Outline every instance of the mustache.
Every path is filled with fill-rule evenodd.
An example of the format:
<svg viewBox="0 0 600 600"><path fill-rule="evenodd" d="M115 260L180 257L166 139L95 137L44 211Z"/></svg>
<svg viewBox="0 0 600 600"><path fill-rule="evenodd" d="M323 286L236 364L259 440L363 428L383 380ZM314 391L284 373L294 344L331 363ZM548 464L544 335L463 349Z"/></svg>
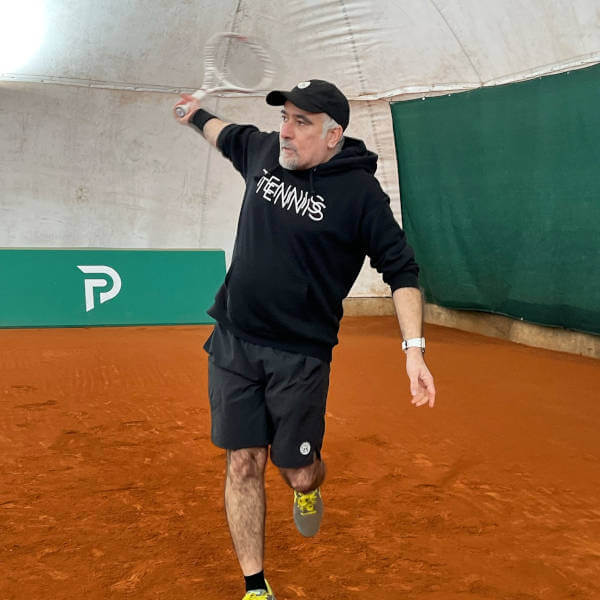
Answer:
<svg viewBox="0 0 600 600"><path fill-rule="evenodd" d="M295 146L289 143L282 141L280 141L280 150L287 149L296 152L296 150Z"/></svg>

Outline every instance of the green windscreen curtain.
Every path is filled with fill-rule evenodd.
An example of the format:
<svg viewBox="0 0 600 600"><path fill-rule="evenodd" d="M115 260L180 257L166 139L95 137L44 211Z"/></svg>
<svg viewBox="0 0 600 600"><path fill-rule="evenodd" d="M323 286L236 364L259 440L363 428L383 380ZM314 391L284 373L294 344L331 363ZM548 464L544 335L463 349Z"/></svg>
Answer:
<svg viewBox="0 0 600 600"><path fill-rule="evenodd" d="M421 268L421 283L428 301L449 308L488 311L538 323L600 334L600 64L593 67L519 83L439 97L392 103L392 110L402 202L403 225Z"/></svg>

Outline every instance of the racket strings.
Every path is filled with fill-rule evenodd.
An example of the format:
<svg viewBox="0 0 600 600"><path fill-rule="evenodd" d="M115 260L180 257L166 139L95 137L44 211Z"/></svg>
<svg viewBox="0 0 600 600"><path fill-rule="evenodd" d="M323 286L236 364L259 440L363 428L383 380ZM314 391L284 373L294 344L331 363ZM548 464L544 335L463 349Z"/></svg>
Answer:
<svg viewBox="0 0 600 600"><path fill-rule="evenodd" d="M204 89L217 89L221 91L254 91L267 88L272 81L275 71L270 56L264 47L256 41L239 34L227 33L214 35L206 45L204 61Z"/></svg>

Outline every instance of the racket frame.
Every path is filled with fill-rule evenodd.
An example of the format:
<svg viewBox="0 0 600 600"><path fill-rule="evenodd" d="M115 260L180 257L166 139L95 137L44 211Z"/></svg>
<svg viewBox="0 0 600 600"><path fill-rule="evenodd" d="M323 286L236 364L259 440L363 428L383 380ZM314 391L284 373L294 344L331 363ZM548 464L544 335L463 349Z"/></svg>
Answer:
<svg viewBox="0 0 600 600"><path fill-rule="evenodd" d="M268 88L272 82L275 74L275 69L270 55L263 44L256 38L232 32L221 32L213 35L207 42L204 49L204 79L203 86L191 95L194 99L201 100L207 95L230 92L243 93L251 93ZM215 64L217 46L225 39L236 40L248 45L259 59L263 67L262 79L254 85L249 87L243 87L236 83L228 80L224 74L218 70ZM175 112L180 119L189 112L190 102L176 106Z"/></svg>

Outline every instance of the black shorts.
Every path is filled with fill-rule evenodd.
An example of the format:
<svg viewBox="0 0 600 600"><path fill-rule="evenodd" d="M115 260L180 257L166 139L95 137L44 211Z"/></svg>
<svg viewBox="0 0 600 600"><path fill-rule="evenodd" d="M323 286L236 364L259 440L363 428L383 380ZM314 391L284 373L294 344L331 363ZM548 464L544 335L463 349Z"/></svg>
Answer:
<svg viewBox="0 0 600 600"><path fill-rule="evenodd" d="M326 401L329 383L330 364L319 359L247 342L234 336L218 323L204 347L209 354L209 395L211 411L211 438L216 446L230 450L246 448L271 446L271 460L278 467L297 468L309 465L320 455L324 433Z"/></svg>

